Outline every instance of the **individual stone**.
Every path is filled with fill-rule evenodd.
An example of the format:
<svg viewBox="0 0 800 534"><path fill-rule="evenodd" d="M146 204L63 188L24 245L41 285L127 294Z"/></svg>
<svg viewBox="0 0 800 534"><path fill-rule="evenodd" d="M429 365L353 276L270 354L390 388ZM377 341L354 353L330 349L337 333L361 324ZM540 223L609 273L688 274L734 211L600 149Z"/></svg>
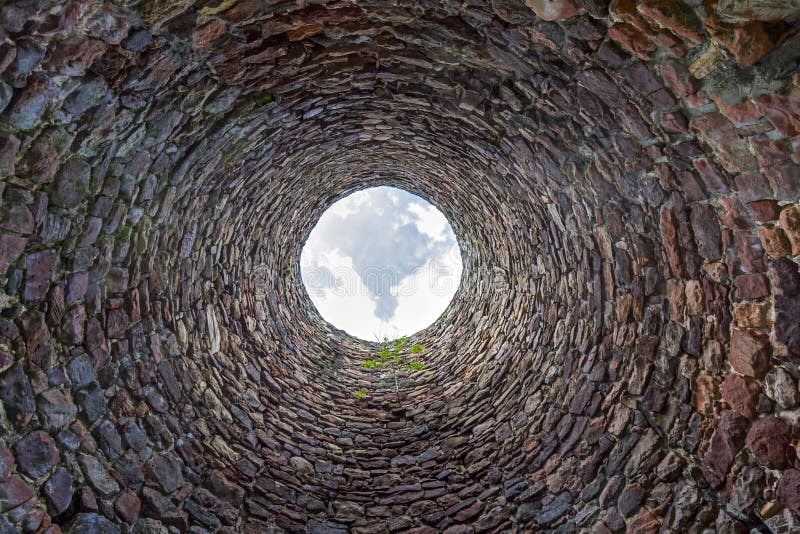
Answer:
<svg viewBox="0 0 800 534"><path fill-rule="evenodd" d="M13 205L0 212L0 228L12 232L20 234L31 234L35 227L35 222L32 214L26 206L18 205Z"/></svg>
<svg viewBox="0 0 800 534"><path fill-rule="evenodd" d="M312 464L303 458L295 456L295 457L290 458L289 462L296 471L298 475L303 476L312 476L314 473L314 468Z"/></svg>
<svg viewBox="0 0 800 534"><path fill-rule="evenodd" d="M746 442L747 447L752 453L758 463L770 469L781 469L785 467L788 461L789 444L791 429L787 423L778 417L769 416L758 420L754 423L747 435Z"/></svg>
<svg viewBox="0 0 800 534"><path fill-rule="evenodd" d="M180 460L171 454L166 453L157 455L145 464L145 474L148 480L155 482L164 493L170 493L176 490L183 482L183 477L181 471L181 464Z"/></svg>
<svg viewBox="0 0 800 534"><path fill-rule="evenodd" d="M644 490L641 486L634 484L635 485L630 485L623 489L618 501L618 508L624 517L630 517L639 507L643 502L646 494Z"/></svg>
<svg viewBox="0 0 800 534"><path fill-rule="evenodd" d="M65 293L65 305L69 306L70 305L83 300L88 288L88 272L71 273L67 278Z"/></svg>
<svg viewBox="0 0 800 534"><path fill-rule="evenodd" d="M760 384L755 380L733 373L729 373L722 385L722 395L723 399L732 409L751 420L756 418L761 390Z"/></svg>
<svg viewBox="0 0 800 534"><path fill-rule="evenodd" d="M652 511L647 508L642 508L635 516L626 521L626 525L629 532L635 532L644 534L649 533L655 534L661 531L661 523L656 515Z"/></svg>
<svg viewBox="0 0 800 534"><path fill-rule="evenodd" d="M133 491L125 490L118 498L115 504L115 508L120 516L128 523L135 523L139 516L141 505L140 499L138 497Z"/></svg>
<svg viewBox="0 0 800 534"><path fill-rule="evenodd" d="M34 497L34 490L18 475L12 475L5 481L0 483L0 512L6 512L24 503Z"/></svg>
<svg viewBox="0 0 800 534"><path fill-rule="evenodd" d="M703 459L701 468L706 479L713 488L717 488L725 482L727 475L736 455L744 446L750 424L746 418L732 411L726 411L721 414L717 428L712 437L710 445Z"/></svg>
<svg viewBox="0 0 800 534"><path fill-rule="evenodd" d="M23 299L27 304L32 304L42 300L46 294L49 288L56 259L56 250L49 249L29 254L26 259L25 280L25 285L23 295Z"/></svg>
<svg viewBox="0 0 800 534"><path fill-rule="evenodd" d="M213 471L206 482L206 486L212 494L233 506L239 508L242 504L246 493L243 488L231 482L219 471Z"/></svg>
<svg viewBox="0 0 800 534"><path fill-rule="evenodd" d="M699 255L708 260L714 261L721 258L720 247L721 249L721 233L718 220L714 211L710 206L697 204L692 207L690 218L695 238L697 242Z"/></svg>
<svg viewBox="0 0 800 534"><path fill-rule="evenodd" d="M79 458L79 463L84 474L96 490L103 496L108 497L118 492L120 488L116 481L110 476L106 469L98 459L93 456L83 454Z"/></svg>
<svg viewBox="0 0 800 534"><path fill-rule="evenodd" d="M75 518L71 525L66 531L67 534L120 534L121 530L119 526L116 525L104 517L100 515L92 513L80 513Z"/></svg>
<svg viewBox="0 0 800 534"><path fill-rule="evenodd" d="M759 227L758 234L765 251L772 257L779 257L786 256L791 254L791 245L783 231L777 227L764 226Z"/></svg>
<svg viewBox="0 0 800 534"><path fill-rule="evenodd" d="M4 234L0 234L0 276L4 275L10 265L17 260L25 248L27 241L25 238Z"/></svg>
<svg viewBox="0 0 800 534"><path fill-rule="evenodd" d="M338 500L333 502L334 516L336 520L345 523L350 523L364 517L364 507L356 502L348 501Z"/></svg>
<svg viewBox="0 0 800 534"><path fill-rule="evenodd" d="M562 492L548 503L543 505L541 510L535 519L538 524L549 524L554 523L572 508L573 497L567 492Z"/></svg>
<svg viewBox="0 0 800 534"><path fill-rule="evenodd" d="M148 487L144 487L141 492L141 507L142 513L146 516L158 518L167 525L173 526L179 530L186 530L188 526L186 513L176 507L170 500L154 490Z"/></svg>
<svg viewBox="0 0 800 534"><path fill-rule="evenodd" d="M87 419L92 423L107 413L108 409L108 403L101 389L94 385L89 388L76 394L76 400L86 415Z"/></svg>
<svg viewBox="0 0 800 534"><path fill-rule="evenodd" d="M72 158L59 169L53 185L50 190L49 198L52 205L68 209L74 208L83 201L86 197L91 176L91 169L88 163L82 159L78 158Z"/></svg>
<svg viewBox="0 0 800 534"><path fill-rule="evenodd" d="M800 206L795 204L784 207L780 212L779 217L780 225L784 232L791 246L791 251L792 255L800 255Z"/></svg>
<svg viewBox="0 0 800 534"><path fill-rule="evenodd" d="M741 374L756 378L762 378L770 367L771 348L768 337L756 331L738 329L734 329L731 334L731 345L729 359L732 367Z"/></svg>
<svg viewBox="0 0 800 534"><path fill-rule="evenodd" d="M771 370L765 377L765 391L768 397L776 401L783 409L790 409L796 407L800 402L800 392L796 381L790 374L780 367Z"/></svg>
<svg viewBox="0 0 800 534"><path fill-rule="evenodd" d="M67 371L72 385L74 389L79 389L88 385L94 382L96 378L92 363L87 354L80 354L67 363Z"/></svg>
<svg viewBox="0 0 800 534"><path fill-rule="evenodd" d="M774 320L773 331L777 346L786 354L800 354L800 321L795 320L800 314L800 271L797 264L786 258L770 261L768 271L770 282L773 288L773 296Z"/></svg>
<svg viewBox="0 0 800 534"><path fill-rule="evenodd" d="M770 288L768 280L766 276L762 274L746 274L738 276L734 279L734 284L736 291L734 296L738 299L758 299L763 298L770 294Z"/></svg>
<svg viewBox="0 0 800 534"><path fill-rule="evenodd" d="M16 459L20 470L29 476L35 479L40 477L49 472L60 460L60 454L56 448L54 440L46 433L42 431L36 431L28 434L14 444L14 448Z"/></svg>
<svg viewBox="0 0 800 534"><path fill-rule="evenodd" d="M37 400L37 405L39 412L43 415L45 426L48 430L60 430L76 419L78 409L69 394L65 391L58 389L50 389L41 393Z"/></svg>
<svg viewBox="0 0 800 534"><path fill-rule="evenodd" d="M747 203L747 207L756 222L770 222L778 219L780 211L780 207L777 201L773 200L761 200Z"/></svg>
<svg viewBox="0 0 800 534"><path fill-rule="evenodd" d="M92 78L86 81L73 91L69 95L65 100L62 108L68 113L76 115L81 115L99 103L107 89L106 83L103 79L99 78Z"/></svg>
<svg viewBox="0 0 800 534"><path fill-rule="evenodd" d="M48 100L44 84L35 82L28 84L27 88L14 100L7 112L6 120L11 127L24 131L29 131L35 128L38 124L46 108ZM0 87L0 104L2 103L3 93L2 87Z"/></svg>
<svg viewBox="0 0 800 534"><path fill-rule="evenodd" d="M85 309L83 305L77 305L67 310L64 314L61 325L59 338L63 343L71 345L78 345L83 342L86 317Z"/></svg>
<svg viewBox="0 0 800 534"><path fill-rule="evenodd" d="M33 391L29 380L23 369L22 364L17 363L0 375L0 400L2 400L5 412L9 420L24 424L31 416L34 412L35 408Z"/></svg>
<svg viewBox="0 0 800 534"><path fill-rule="evenodd" d="M67 509L71 502L73 494L73 478L67 470L62 467L58 467L43 486L43 491L47 499L52 515L59 515Z"/></svg>

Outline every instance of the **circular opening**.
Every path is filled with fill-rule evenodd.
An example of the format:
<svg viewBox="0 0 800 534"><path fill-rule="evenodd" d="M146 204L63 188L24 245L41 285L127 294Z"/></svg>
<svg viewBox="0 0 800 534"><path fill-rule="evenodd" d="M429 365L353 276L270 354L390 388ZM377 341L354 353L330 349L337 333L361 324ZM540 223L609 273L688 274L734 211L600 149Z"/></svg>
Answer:
<svg viewBox="0 0 800 534"><path fill-rule="evenodd" d="M300 265L303 283L312 301L323 318L333 325L358 338L375 341L410 335L432 324L444 311L457 291L462 271L461 252L451 227L443 214L426 200L398 188L383 186L361 190L334 203L322 216L311 232L302 252Z"/></svg>

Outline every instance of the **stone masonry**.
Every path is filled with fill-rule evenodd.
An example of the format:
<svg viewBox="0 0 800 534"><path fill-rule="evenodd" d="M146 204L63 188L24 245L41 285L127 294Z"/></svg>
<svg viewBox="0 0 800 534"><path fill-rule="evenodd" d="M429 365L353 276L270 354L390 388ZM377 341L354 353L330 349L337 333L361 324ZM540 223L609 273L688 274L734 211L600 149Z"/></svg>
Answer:
<svg viewBox="0 0 800 534"><path fill-rule="evenodd" d="M800 525L800 2L793 0L8 0L0 4L0 533L258 533L797 532ZM429 200L448 215L465 260L461 288L443 317L411 340L424 344L430 367L403 384L401 394L358 399L353 392L377 379L358 365L377 349L325 324L310 303L296 268L305 238L326 206L350 192L377 185L398 186Z"/></svg>

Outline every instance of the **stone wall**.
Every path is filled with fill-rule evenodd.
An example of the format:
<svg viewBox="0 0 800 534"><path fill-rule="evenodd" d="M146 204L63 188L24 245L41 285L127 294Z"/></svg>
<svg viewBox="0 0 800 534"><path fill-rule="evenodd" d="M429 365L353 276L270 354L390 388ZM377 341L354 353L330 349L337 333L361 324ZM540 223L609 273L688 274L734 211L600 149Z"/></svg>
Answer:
<svg viewBox="0 0 800 534"><path fill-rule="evenodd" d="M591 0L8 0L0 11L0 532L342 532L365 533L790 531L800 528L800 271L800 44L797 0L615 1ZM412 340L424 344L430 367L403 384L400 399L379 393L361 401L353 393L376 379L358 365L377 349L325 324L311 305L296 268L304 240L326 206L352 191L381 184L398 186L430 200L448 216L461 246L465 266L462 284L448 312Z"/></svg>

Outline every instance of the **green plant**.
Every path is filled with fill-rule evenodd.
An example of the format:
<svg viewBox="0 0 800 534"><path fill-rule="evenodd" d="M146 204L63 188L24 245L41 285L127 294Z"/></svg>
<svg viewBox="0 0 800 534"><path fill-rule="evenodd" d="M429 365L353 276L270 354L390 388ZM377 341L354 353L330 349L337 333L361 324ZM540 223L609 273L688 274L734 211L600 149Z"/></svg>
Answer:
<svg viewBox="0 0 800 534"><path fill-rule="evenodd" d="M291 259L287 259L286 266L282 269L281 273L283 278L285 279L286 278L292 274L292 264Z"/></svg>
<svg viewBox="0 0 800 534"><path fill-rule="evenodd" d="M391 341L386 339L382 342L376 359L367 359L361 364L364 369L372 371L379 370L383 373L379 388L393 388L399 400L399 393L400 377L405 374L409 374L424 370L429 366L418 359L409 359L409 355L417 355L422 353L424 349L422 345L418 343L408 346L409 342L408 338L402 337ZM361 398L359 394L363 389L355 394Z"/></svg>
<svg viewBox="0 0 800 534"><path fill-rule="evenodd" d="M255 99L255 105L260 108L274 101L274 96L269 92L263 94Z"/></svg>
<svg viewBox="0 0 800 534"><path fill-rule="evenodd" d="M355 392L357 398L362 399L366 398L368 394L366 390L362 388L358 390Z"/></svg>

